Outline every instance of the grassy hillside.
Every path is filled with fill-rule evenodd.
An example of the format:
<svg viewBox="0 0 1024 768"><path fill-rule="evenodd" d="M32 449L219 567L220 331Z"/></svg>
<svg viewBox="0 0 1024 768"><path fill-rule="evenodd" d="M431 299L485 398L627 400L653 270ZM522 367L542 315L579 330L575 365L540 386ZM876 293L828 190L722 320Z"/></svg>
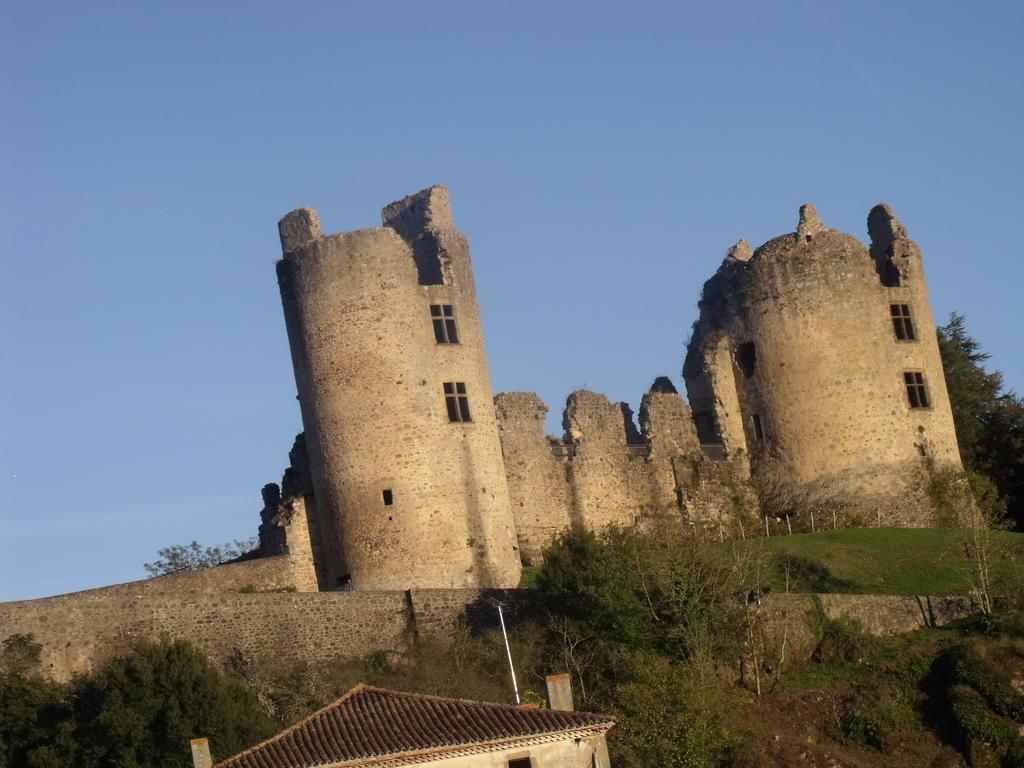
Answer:
<svg viewBox="0 0 1024 768"><path fill-rule="evenodd" d="M899 594L954 594L968 592L969 586L963 543L957 531L950 530L869 528L761 538L711 545L710 552L725 558L740 558L749 561L747 586L769 584L775 590L785 589L787 566L789 571L791 591ZM993 535L993 580L998 582L1024 566L1024 534L998 532Z"/></svg>

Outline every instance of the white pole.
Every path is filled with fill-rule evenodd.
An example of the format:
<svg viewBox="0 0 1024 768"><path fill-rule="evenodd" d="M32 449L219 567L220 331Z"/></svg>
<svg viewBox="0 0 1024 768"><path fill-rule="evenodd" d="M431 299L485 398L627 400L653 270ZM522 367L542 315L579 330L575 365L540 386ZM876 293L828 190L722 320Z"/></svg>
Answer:
<svg viewBox="0 0 1024 768"><path fill-rule="evenodd" d="M508 638L504 621L502 607L500 603L496 606L498 607L499 617L508 659L511 676L513 684L516 703L518 705L521 703L510 649Z"/></svg>

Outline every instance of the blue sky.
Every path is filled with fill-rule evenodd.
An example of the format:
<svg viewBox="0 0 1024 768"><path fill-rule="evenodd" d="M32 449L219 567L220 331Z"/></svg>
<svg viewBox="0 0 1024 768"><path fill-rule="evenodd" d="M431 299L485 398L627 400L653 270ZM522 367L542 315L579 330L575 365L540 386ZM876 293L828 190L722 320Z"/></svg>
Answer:
<svg viewBox="0 0 1024 768"><path fill-rule="evenodd" d="M815 202L824 223L865 239L865 216L874 203L888 200L923 250L936 318L958 309L1013 388L1023 389L1020 223L1024 220L1024 63L1020 43L1024 3L814 2L767 3L441 2L340 3L0 3L0 224L4 233L0 420L0 600L28 598L137 578L161 546L197 539L208 544L255 534L262 484L278 480L300 420L274 273L279 216L301 204L317 207L326 232L377 225L381 205L436 182L450 186L456 222L470 237L494 387L538 391L556 414L569 391L583 386L635 404L656 374L678 375L700 288L731 243L743 236L754 245L794 228L800 203Z"/></svg>

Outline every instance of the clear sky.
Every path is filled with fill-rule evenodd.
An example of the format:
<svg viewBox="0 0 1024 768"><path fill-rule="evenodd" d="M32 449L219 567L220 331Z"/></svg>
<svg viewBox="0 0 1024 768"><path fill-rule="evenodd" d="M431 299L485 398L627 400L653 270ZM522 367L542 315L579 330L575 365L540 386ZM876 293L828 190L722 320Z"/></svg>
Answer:
<svg viewBox="0 0 1024 768"><path fill-rule="evenodd" d="M866 239L865 214L878 201L889 201L923 251L936 319L958 309L1013 388L1024 389L1021 351L1024 92L1024 4L944 2L607 3L603 2L72 2L0 3L0 217L3 269L0 436L0 600L35 597L137 578L161 546L198 539L206 545L256 534L261 485L279 479L300 420L273 265L279 253L275 222L295 206L317 207L327 233L379 224L380 206L436 182L450 186L456 223L470 238L494 389L537 391L552 408L552 429L568 392L584 386L635 406L655 375L678 376L701 285L737 238L757 244L795 228L799 204L813 201L825 223Z"/></svg>

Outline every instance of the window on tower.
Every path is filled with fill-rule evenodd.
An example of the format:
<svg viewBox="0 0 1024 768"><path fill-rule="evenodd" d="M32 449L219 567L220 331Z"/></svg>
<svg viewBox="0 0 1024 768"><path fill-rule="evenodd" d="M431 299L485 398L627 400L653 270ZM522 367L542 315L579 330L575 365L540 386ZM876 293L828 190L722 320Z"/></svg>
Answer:
<svg viewBox="0 0 1024 768"><path fill-rule="evenodd" d="M911 341L916 340L916 336L914 326L911 317L910 308L908 304L891 304L890 307L893 326L897 340Z"/></svg>
<svg viewBox="0 0 1024 768"><path fill-rule="evenodd" d="M930 408L931 406L922 372L904 372L904 379L909 403L911 408L915 409L926 408Z"/></svg>
<svg viewBox="0 0 1024 768"><path fill-rule="evenodd" d="M469 409L467 392L465 383L461 382L447 382L443 384L443 388L448 416L450 422L470 422L471 418Z"/></svg>
<svg viewBox="0 0 1024 768"><path fill-rule="evenodd" d="M434 304L429 306L436 342L440 344L459 344L459 339L452 305L444 304Z"/></svg>

